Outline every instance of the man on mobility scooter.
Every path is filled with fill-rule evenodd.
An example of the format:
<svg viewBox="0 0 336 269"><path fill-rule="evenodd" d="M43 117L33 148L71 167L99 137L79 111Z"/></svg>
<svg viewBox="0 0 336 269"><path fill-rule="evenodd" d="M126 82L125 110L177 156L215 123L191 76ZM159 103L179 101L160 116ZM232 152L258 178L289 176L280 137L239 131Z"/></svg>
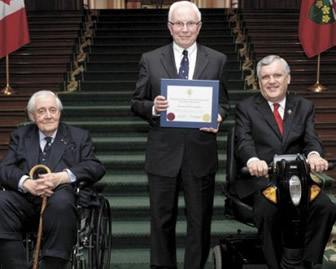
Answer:
<svg viewBox="0 0 336 269"><path fill-rule="evenodd" d="M275 55L270 55L260 60L257 65L257 74L259 82L260 92L238 103L236 107L235 142L235 152L239 167L247 166L249 176L238 175L230 191L235 193L240 199L253 207L253 220L258 230L258 234L260 238L265 259L269 269L306 268L313 268L314 264L321 264L325 247L332 229L336 216L336 206L323 191L317 192L317 196L309 202L305 222L303 237L302 255L300 264L288 263L288 255L291 255L290 250L283 245L284 224L279 204L266 199L262 191L270 185L271 178L269 174L269 166L273 161L274 156L286 154L302 154L309 170L313 172L321 172L328 169L328 162L322 158L323 148L314 127L314 107L311 101L297 96L287 94L287 89L290 82L290 68L284 59Z"/></svg>

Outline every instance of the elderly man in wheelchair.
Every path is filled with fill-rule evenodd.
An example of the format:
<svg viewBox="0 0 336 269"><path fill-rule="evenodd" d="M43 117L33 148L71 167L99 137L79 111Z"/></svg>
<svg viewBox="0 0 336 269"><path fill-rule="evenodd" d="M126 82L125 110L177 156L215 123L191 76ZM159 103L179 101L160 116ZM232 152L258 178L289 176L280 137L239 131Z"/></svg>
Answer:
<svg viewBox="0 0 336 269"><path fill-rule="evenodd" d="M231 174L236 170L229 167L228 174L229 181L226 188L229 198L228 205L245 221L251 220L257 228L264 256L269 269L307 268L314 268L314 264L322 264L324 250L336 218L336 205L332 202L324 191L317 188L304 188L312 185L309 172L321 172L327 170L328 162L322 158L323 148L314 127L314 107L311 101L294 95L287 94L287 88L290 81L290 70L286 60L273 54L260 60L257 65L257 74L259 81L260 92L241 101L237 104L235 112L235 128L231 138L231 157L237 161L237 174ZM290 192L299 191L303 198L307 197L307 202L304 209L305 214L297 223L283 221L301 210L292 196L279 196L279 190L286 188L292 183ZM300 242L293 242L294 237L301 233L301 239L300 252L292 252L292 246ZM302 224L292 236L291 240L285 242L284 234L293 231L293 227L299 222ZM275 200L264 197L272 193L272 188L275 195ZM247 175L240 172L240 167L247 167ZM295 180L284 185L285 178L294 178ZM279 104L280 108L275 108L274 104ZM295 156L287 159L288 155ZM296 173L300 173L292 177Z"/></svg>
<svg viewBox="0 0 336 269"><path fill-rule="evenodd" d="M40 268L51 269L67 268L69 260L73 260L73 268L77 268L75 260L79 254L80 233L83 207L87 206L82 202L84 196L93 198L86 208L99 208L99 210L90 210L88 218L92 225L97 225L97 220L108 213L108 204L102 197L91 192L88 186L82 194L79 190L81 184L91 186L103 177L105 169L101 162L95 157L93 144L87 131L60 122L62 104L57 95L50 91L39 91L32 95L27 105L27 112L33 123L22 126L12 132L8 151L0 164L0 183L2 187L0 191L0 263L4 269L14 269L27 268L26 255L22 237L32 228L27 226L33 218L35 224L39 223L37 239L41 244L41 251L37 250L38 256L34 260L40 264ZM91 229L102 229L102 227L95 227ZM33 224L35 232L37 227ZM92 259L97 259L97 255ZM38 264L34 264L35 269ZM104 226L109 224L100 224Z"/></svg>

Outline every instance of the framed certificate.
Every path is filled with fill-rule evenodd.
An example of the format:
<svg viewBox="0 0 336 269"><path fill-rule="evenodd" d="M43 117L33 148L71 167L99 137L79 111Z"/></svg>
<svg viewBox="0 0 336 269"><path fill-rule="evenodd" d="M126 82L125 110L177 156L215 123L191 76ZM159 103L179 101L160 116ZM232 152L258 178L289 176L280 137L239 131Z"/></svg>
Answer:
<svg viewBox="0 0 336 269"><path fill-rule="evenodd" d="M171 79L161 79L161 95L165 96L169 105L167 111L161 113L160 121L161 127L170 127L193 128L210 127L217 128L218 107L219 85L219 81L215 80L193 80Z"/></svg>

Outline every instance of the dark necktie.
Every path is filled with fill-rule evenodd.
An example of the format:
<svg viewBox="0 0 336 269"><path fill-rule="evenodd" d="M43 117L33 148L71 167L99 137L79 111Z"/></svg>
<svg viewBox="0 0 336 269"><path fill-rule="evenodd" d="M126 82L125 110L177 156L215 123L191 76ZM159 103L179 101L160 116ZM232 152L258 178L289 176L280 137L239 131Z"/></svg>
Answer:
<svg viewBox="0 0 336 269"><path fill-rule="evenodd" d="M43 150L43 153L47 153L50 148L52 143L51 144L52 138L53 137L45 137L46 142L45 146Z"/></svg>
<svg viewBox="0 0 336 269"><path fill-rule="evenodd" d="M186 50L184 50L183 53L184 56L183 57L180 66L178 77L181 79L188 79L189 68L188 51Z"/></svg>
<svg viewBox="0 0 336 269"><path fill-rule="evenodd" d="M283 121L280 115L278 110L280 105L278 103L274 103L273 105L274 107L273 114L274 116L280 131L281 135L283 135Z"/></svg>
<svg viewBox="0 0 336 269"><path fill-rule="evenodd" d="M48 158L50 148L52 144L51 141L52 141L52 137L45 137L46 143L42 152L42 154L40 160L42 162L46 162Z"/></svg>

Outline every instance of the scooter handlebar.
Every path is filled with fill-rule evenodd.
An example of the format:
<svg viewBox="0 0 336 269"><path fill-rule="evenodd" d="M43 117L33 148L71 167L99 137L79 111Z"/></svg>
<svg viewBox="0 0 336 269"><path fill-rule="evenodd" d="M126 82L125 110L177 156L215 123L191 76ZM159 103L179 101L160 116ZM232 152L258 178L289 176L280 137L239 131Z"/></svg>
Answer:
<svg viewBox="0 0 336 269"><path fill-rule="evenodd" d="M244 167L242 167L240 171L241 175L246 176L248 176L250 174L248 169L245 165ZM272 169L270 165L268 169L270 171Z"/></svg>
<svg viewBox="0 0 336 269"><path fill-rule="evenodd" d="M241 174L245 176L249 175L249 171L247 167L245 166L246 167L242 167L241 170Z"/></svg>
<svg viewBox="0 0 336 269"><path fill-rule="evenodd" d="M241 168L241 171L240 171L243 176L247 176L249 175L249 171L247 167L245 166ZM335 168L335 166L336 166L334 162L328 162L328 169L326 170L331 170ZM269 170L271 170L271 166L269 166Z"/></svg>
<svg viewBox="0 0 336 269"><path fill-rule="evenodd" d="M328 162L328 170L331 170L335 168L335 163L333 162Z"/></svg>

